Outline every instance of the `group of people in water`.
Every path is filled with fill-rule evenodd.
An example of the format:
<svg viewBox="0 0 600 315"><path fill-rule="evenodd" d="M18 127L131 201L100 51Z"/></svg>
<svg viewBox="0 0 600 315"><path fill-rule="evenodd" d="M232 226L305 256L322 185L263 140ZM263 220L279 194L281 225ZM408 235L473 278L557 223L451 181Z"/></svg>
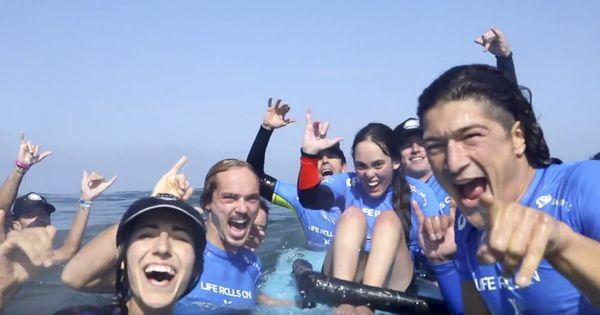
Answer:
<svg viewBox="0 0 600 315"><path fill-rule="evenodd" d="M286 116L292 108L280 100L269 99L265 115L246 160L226 159L216 163L208 170L197 208L187 204L193 192L182 170L187 160L184 156L156 182L152 194L131 204L120 220L79 249L93 202L116 181L116 177L108 179L95 172L83 173L79 209L64 244L56 250L51 245L56 231L49 218L56 209L42 196L33 192L17 198L18 187L26 171L50 155L22 137L15 166L0 191L0 310L10 302L24 284L55 263L66 263L61 280L70 287L81 292L114 294L113 304L97 306L80 306L64 309L56 314L163 314L234 313L252 311L257 303L286 307L295 303L260 293L257 288L261 273L261 263L254 251L266 238L269 209L268 202L290 209L298 219L306 237L306 248L323 253L322 273L330 277L376 287L415 294L415 266L432 270L450 314L600 314L600 212L594 210L595 199L600 195L600 161L568 163L552 158L531 103L531 92L518 85L509 44L500 30L493 28L475 41L496 56L497 66L467 65L450 68L426 87L418 100L417 118L407 118L394 129L380 123L369 123L357 132L351 148L354 171L348 171L347 159L340 147L341 138L328 137L329 123L316 121L307 111L297 183L286 183L265 172L265 154L272 132L295 121ZM371 305L340 304L335 307L336 314L372 314Z"/></svg>

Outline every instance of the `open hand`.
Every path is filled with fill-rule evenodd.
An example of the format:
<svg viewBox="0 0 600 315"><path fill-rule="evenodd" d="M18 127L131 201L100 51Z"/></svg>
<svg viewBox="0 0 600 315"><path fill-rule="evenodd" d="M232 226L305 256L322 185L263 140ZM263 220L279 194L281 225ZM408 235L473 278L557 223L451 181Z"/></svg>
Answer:
<svg viewBox="0 0 600 315"><path fill-rule="evenodd" d="M50 151L45 151L40 153L40 149L39 145L35 145L30 141L25 140L25 136L23 132L20 135L20 140L19 149L17 157L17 161L21 162L29 167L43 160L48 156L53 153Z"/></svg>
<svg viewBox="0 0 600 315"><path fill-rule="evenodd" d="M291 109L289 105L285 103L281 104L282 100L280 98L276 101L274 107L272 104L272 98L269 98L268 103L268 108L264 116L262 126L266 129L271 130L279 128L287 125L296 121L292 118L286 118L285 116Z"/></svg>
<svg viewBox="0 0 600 315"><path fill-rule="evenodd" d="M52 258L53 254L52 241L56 233L56 228L50 225L45 227L41 227L29 228L18 231L12 231L8 233L5 241L0 246L0 272L3 283L11 283L20 285L34 278L42 269L51 267L53 263Z"/></svg>
<svg viewBox="0 0 600 315"><path fill-rule="evenodd" d="M92 201L96 198L101 194L113 184L117 178L117 176L113 176L110 180L106 181L105 177L99 173L93 172L89 174L84 169L83 173L81 185L81 199L88 201Z"/></svg>
<svg viewBox="0 0 600 315"><path fill-rule="evenodd" d="M306 123L302 146L302 151L307 154L316 155L321 151L328 148L333 146L341 141L342 137L338 137L331 139L326 138L329 126L329 122L324 122L312 121L310 109L306 111Z"/></svg>

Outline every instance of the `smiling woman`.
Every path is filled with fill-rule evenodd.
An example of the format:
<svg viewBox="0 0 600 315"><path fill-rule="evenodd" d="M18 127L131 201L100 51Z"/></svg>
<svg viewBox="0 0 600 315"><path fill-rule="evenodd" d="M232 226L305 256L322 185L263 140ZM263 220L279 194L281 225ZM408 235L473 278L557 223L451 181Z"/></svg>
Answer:
<svg viewBox="0 0 600 315"><path fill-rule="evenodd" d="M206 243L204 224L200 215L195 209L184 202L174 198L166 198L148 197L134 202L124 214L119 224L101 235L96 243L105 243L104 240L116 238L117 252L116 273L109 271L108 276L93 282L93 286L102 287L102 283L113 284L116 290L115 303L106 307L80 306L60 311L55 314L171 314L177 301L193 289L198 281L203 270L203 251ZM80 266L77 255L66 267L62 277L68 283L74 283L70 279ZM83 251L80 255L89 256L89 251ZM88 248L94 248L94 241Z"/></svg>

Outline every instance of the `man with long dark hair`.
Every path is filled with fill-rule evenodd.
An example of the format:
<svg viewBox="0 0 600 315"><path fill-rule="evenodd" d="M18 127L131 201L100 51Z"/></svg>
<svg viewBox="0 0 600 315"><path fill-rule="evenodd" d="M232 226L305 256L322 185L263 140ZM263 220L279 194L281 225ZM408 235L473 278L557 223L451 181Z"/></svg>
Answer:
<svg viewBox="0 0 600 315"><path fill-rule="evenodd" d="M427 218L423 226L424 250L442 256L458 258L465 312L479 314L488 311L499 314L523 312L533 314L599 312L592 307L600 305L600 266L596 263L600 254L600 214L597 210L596 198L600 195L600 163L590 161L560 165L551 157L541 128L530 104L516 84L495 68L483 65L456 66L443 74L424 90L419 99L418 115L424 126L424 142L433 171L444 188L455 200L468 223L458 229L455 238L453 225L445 217Z"/></svg>

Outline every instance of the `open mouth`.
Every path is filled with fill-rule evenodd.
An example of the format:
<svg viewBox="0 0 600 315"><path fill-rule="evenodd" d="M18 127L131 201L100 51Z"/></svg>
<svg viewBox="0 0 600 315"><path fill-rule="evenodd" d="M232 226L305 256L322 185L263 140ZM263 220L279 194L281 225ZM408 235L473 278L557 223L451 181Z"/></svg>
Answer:
<svg viewBox="0 0 600 315"><path fill-rule="evenodd" d="M464 206L469 207L474 207L478 205L478 201L481 196L486 190L486 178L482 177L456 182L455 184L456 187L461 196L461 202Z"/></svg>
<svg viewBox="0 0 600 315"><path fill-rule="evenodd" d="M237 217L233 217L228 220L228 225L230 228L231 233L234 237L241 238L245 236L248 228L249 228L250 224L250 219L246 216L235 216Z"/></svg>
<svg viewBox="0 0 600 315"><path fill-rule="evenodd" d="M325 168L321 170L321 176L323 177L330 176L334 174L332 169L327 168Z"/></svg>
<svg viewBox="0 0 600 315"><path fill-rule="evenodd" d="M159 286L166 286L170 284L176 274L176 270L172 267L168 265L160 264L150 264L144 268L144 273L146 277L150 283Z"/></svg>
<svg viewBox="0 0 600 315"><path fill-rule="evenodd" d="M424 161L425 158L422 156L416 156L409 158L409 161L414 162L418 162L416 163Z"/></svg>

